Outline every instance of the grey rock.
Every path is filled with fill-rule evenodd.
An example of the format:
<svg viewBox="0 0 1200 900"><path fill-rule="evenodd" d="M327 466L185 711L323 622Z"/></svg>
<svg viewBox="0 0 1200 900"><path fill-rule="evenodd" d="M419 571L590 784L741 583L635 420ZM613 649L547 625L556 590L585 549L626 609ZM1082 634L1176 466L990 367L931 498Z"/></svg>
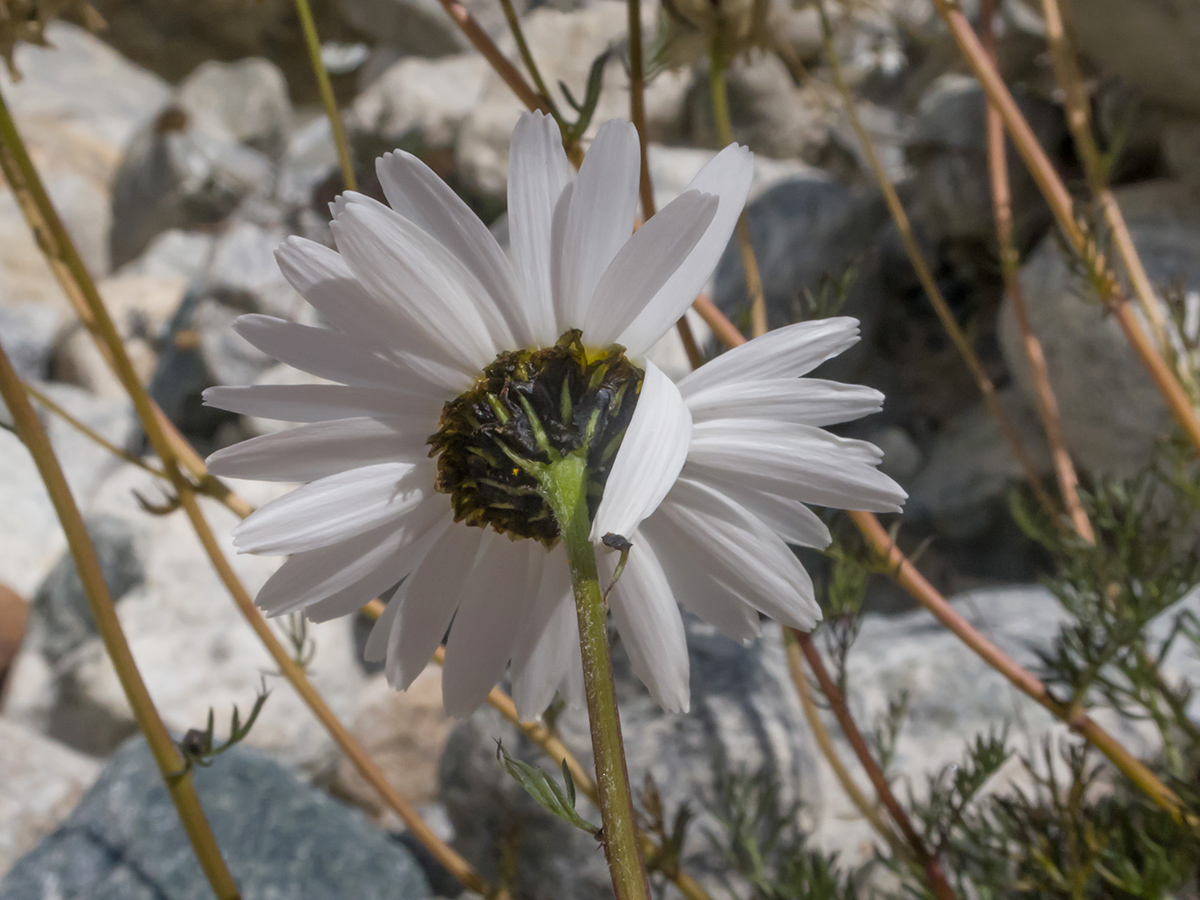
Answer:
<svg viewBox="0 0 1200 900"><path fill-rule="evenodd" d="M430 896L429 884L410 852L371 825L360 812L347 808L301 783L279 765L239 747L221 757L218 765L194 770L196 788L220 848L245 900L268 900L285 897L297 900L323 900L336 896L384 900L424 900ZM110 761L97 782L62 827L17 863L0 887L2 900L200 900L211 895L147 745L139 738L124 746Z"/></svg>
<svg viewBox="0 0 1200 900"><path fill-rule="evenodd" d="M916 172L917 192L925 208L923 219L936 234L945 238L986 242L994 239L994 223L986 157L985 98L977 82L967 75L948 74L939 77L921 99L908 156ZM1014 220L1014 236L1019 248L1026 246L1049 225L1049 212L1034 181L1015 152L1010 151L1008 160ZM1059 109L1019 89L1016 93L1017 103L1053 162L1068 133Z"/></svg>
<svg viewBox="0 0 1200 900"><path fill-rule="evenodd" d="M101 767L98 762L0 716L0 744L5 748L0 757L0 879L4 876L20 856L32 849L41 838L55 829L77 804L80 798L98 776Z"/></svg>
<svg viewBox="0 0 1200 900"><path fill-rule="evenodd" d="M202 128L180 107L173 105L166 108L133 139L113 182L113 225L111 251L114 264L120 266L137 257L157 234L172 228L186 228L217 223L230 214L240 202L254 191L268 189L274 180L270 160L259 151L240 145L228 135Z"/></svg>
<svg viewBox="0 0 1200 900"><path fill-rule="evenodd" d="M703 804L714 797L716 779L742 772L765 772L777 785L784 804L798 799L814 771L813 753L795 692L790 686L779 630L771 625L754 645L746 649L695 620L688 622L692 695L690 714L665 715L629 671L627 659L616 645L614 663L631 782L640 788L646 777L652 778L671 816L684 802L698 816L684 850L684 865L691 874L710 884L721 867L702 833L715 824ZM543 812L497 763L495 739L501 739L510 754L544 766L535 749L510 725L488 709L459 726L451 736L440 765L441 798L454 825L456 846L487 875L495 874L504 841L519 840L518 891L529 898L572 898L587 900L611 897L611 886L602 853L595 840ZM557 722L566 742L590 765L586 713L569 709ZM581 802L582 815L598 823L598 813Z"/></svg>
<svg viewBox="0 0 1200 900"><path fill-rule="evenodd" d="M164 278L179 277L191 280L208 266L216 240L213 235L203 232L170 229L154 237L140 256L120 268L117 274L123 276L142 276Z"/></svg>
<svg viewBox="0 0 1200 900"><path fill-rule="evenodd" d="M26 640L32 646L36 646L51 663L57 663L88 640L98 635L92 613L72 556L67 552L59 559L34 596L30 611L29 631ZM133 531L123 519L107 515L96 515L86 521L88 533L112 600L115 604L144 580L144 569L136 550Z"/></svg>
<svg viewBox="0 0 1200 900"><path fill-rule="evenodd" d="M211 61L201 65L179 85L175 101L192 119L200 130L215 133L225 132L238 143L259 151L273 158L278 158L286 146L292 113L286 80L281 70L267 59L253 58L230 63Z"/></svg>
<svg viewBox="0 0 1200 900"><path fill-rule="evenodd" d="M62 550L61 530L40 478L25 447L10 431L0 431L0 469L5 475L0 481L0 569L7 584L22 595L30 596L57 560ZM104 450L55 416L46 413L43 420L77 502L85 509L106 477L124 463L117 462ZM118 446L124 446L135 432L128 400L108 400L95 397L77 388L65 385L45 384L38 386L66 410Z"/></svg>
<svg viewBox="0 0 1200 900"><path fill-rule="evenodd" d="M1158 391L1115 320L1104 309L1063 258L1056 238L1048 235L1027 262L1020 275L1033 328L1041 340L1051 380L1062 415L1064 435L1069 450L1080 465L1098 474L1128 476L1144 468L1151 460L1157 441L1170 431L1171 419ZM1175 284L1187 292L1200 288L1200 189L1171 181L1158 181L1116 190L1116 197L1152 284L1164 288ZM1035 404L1034 390L1011 305L1007 301L1000 311L999 336L1006 361L1029 405Z"/></svg>
<svg viewBox="0 0 1200 900"><path fill-rule="evenodd" d="M878 264L875 243L888 214L876 193L831 182L817 174L782 181L748 206L749 227L763 282L769 327L776 328L808 316L805 306L806 291L818 295L824 282L839 280L851 268L855 276L840 312L858 317L862 323L865 344L870 342L877 306L883 298L876 271ZM738 242L731 239L716 270L713 300L736 323L748 320L748 300ZM844 356L833 362L834 367L847 366ZM854 365L863 365L861 357Z"/></svg>
<svg viewBox="0 0 1200 900"><path fill-rule="evenodd" d="M469 42L436 0L339 0L339 9L345 21L375 42L390 46L402 54L432 57L454 54L470 48ZM475 0L467 0L466 7L485 30L494 36L498 35L506 28L503 13L498 5ZM519 0L514 4L519 14L523 14L528 6L526 0Z"/></svg>
<svg viewBox="0 0 1200 900"><path fill-rule="evenodd" d="M811 162L816 161L829 136L833 106L827 91L812 84L797 88L783 62L775 55L761 54L747 60L737 60L728 70L726 79L734 138L757 152L776 158L799 157ZM701 77L696 79L688 95L687 111L692 139L702 146L720 148L723 144L716 131L709 78Z"/></svg>
<svg viewBox="0 0 1200 900"><path fill-rule="evenodd" d="M139 469L122 465L86 498L86 510L120 518L134 535L134 551L144 571L144 581L126 592L117 609L125 634L167 727L177 735L204 724L212 709L219 730L226 727L235 704L245 714L261 686L263 673L277 670L275 664L232 601L184 516L151 517L139 506L138 495L156 503L165 500L160 481ZM136 727L132 712L101 641L91 637L52 667L36 647L23 647L9 677L5 714L76 749L97 756L108 756ZM247 743L308 778L332 775L339 758L331 738L294 691L273 689ZM348 720L364 685L348 620L309 626L307 635L315 652L308 671L311 681L337 715ZM229 534L238 519L220 505L203 497L200 504L235 572L252 595L278 566L278 560L237 555ZM278 486L245 485L244 495L258 506L281 493ZM0 559L0 571L10 572L6 557ZM61 543L52 548L55 558L61 553Z"/></svg>
<svg viewBox="0 0 1200 900"><path fill-rule="evenodd" d="M1164 126L1162 147L1166 165L1174 176L1194 186L1200 186L1200 119L1193 118L1174 117Z"/></svg>
<svg viewBox="0 0 1200 900"><path fill-rule="evenodd" d="M1071 4L1075 38L1081 51L1102 70L1117 74L1138 86L1150 100L1191 114L1200 113L1200 73L1195 64L1195 48L1200 40L1200 8L1191 0L1160 0L1151 5L1135 0L1078 0Z"/></svg>
<svg viewBox="0 0 1200 900"><path fill-rule="evenodd" d="M169 87L162 79L130 62L99 38L73 25L54 21L45 29L49 46L44 48L21 44L17 51L16 62L23 79L14 85L7 72L0 72L0 87L17 118L56 120L69 124L74 131L95 141L104 148L122 148L139 128L152 118L168 97Z"/></svg>
<svg viewBox="0 0 1200 900"><path fill-rule="evenodd" d="M67 324L67 317L60 307L48 304L25 303L8 306L0 304L0 342L14 367L22 378L38 381L46 379L54 346Z"/></svg>
<svg viewBox="0 0 1200 900"><path fill-rule="evenodd" d="M418 140L424 148L452 148L462 124L481 98L490 68L483 59L474 54L461 54L437 59L414 57L403 58L391 66L354 101L353 112L355 129L373 136L383 145L398 146L401 139Z"/></svg>

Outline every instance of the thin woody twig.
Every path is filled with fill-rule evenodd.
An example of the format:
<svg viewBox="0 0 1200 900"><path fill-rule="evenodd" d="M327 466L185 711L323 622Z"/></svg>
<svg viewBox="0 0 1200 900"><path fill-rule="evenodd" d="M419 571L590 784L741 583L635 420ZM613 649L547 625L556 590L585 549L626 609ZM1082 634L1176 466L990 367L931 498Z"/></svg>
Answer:
<svg viewBox="0 0 1200 900"><path fill-rule="evenodd" d="M1053 391L1042 346L1032 327L1018 271L1019 260L1013 237L1011 197L1003 123L996 108L989 103L987 110L987 152L995 222L1003 281L1018 324L1034 387L1037 408L1047 439L1060 491L1068 517L1077 533L1089 542L1094 542L1094 532L1078 493L1078 477L1065 442L1057 400ZM984 0L981 12L985 48L993 61L997 59L993 23L996 0Z"/></svg>

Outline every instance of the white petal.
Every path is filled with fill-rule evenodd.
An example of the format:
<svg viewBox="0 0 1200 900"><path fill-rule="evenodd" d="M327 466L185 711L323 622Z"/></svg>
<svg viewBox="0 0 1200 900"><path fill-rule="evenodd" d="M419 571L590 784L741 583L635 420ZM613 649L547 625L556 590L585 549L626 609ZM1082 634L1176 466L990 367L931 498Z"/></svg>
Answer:
<svg viewBox="0 0 1200 900"><path fill-rule="evenodd" d="M445 708L454 717L467 717L481 705L502 675L509 660L531 595L540 583L545 552L536 542L528 540L514 541L488 530L477 565L461 589L460 604L447 641L442 683Z"/></svg>
<svg viewBox="0 0 1200 900"><path fill-rule="evenodd" d="M706 232L689 255L641 313L617 339L634 356L641 356L668 331L690 306L713 272L732 234L746 201L753 175L753 155L744 147L732 145L723 150L704 167L689 184L688 189L719 196L719 207Z"/></svg>
<svg viewBox="0 0 1200 900"><path fill-rule="evenodd" d="M402 588L387 604L369 633L364 649L364 659L369 662L382 662L386 660L392 629L399 616L403 601Z"/></svg>
<svg viewBox="0 0 1200 900"><path fill-rule="evenodd" d="M859 340L858 321L848 317L833 317L794 324L771 331L740 346L727 351L694 371L680 381L680 389L686 398L713 386L735 381L756 381L805 375L823 362L839 354Z"/></svg>
<svg viewBox="0 0 1200 900"><path fill-rule="evenodd" d="M259 436L216 452L206 460L209 471L216 476L266 481L307 482L346 470L376 463L412 460L425 456L425 437L418 431L406 430L403 434L389 425L371 418L351 418L301 425L286 431Z"/></svg>
<svg viewBox="0 0 1200 900"><path fill-rule="evenodd" d="M411 512L423 500L433 493L433 463L424 460L419 466L408 463L386 463L363 467L322 478L266 503L233 529L234 544L239 552L278 555L302 553L342 541Z"/></svg>
<svg viewBox="0 0 1200 900"><path fill-rule="evenodd" d="M424 669L444 637L461 600L462 588L473 571L485 536L485 530L454 523L442 534L402 588L404 599L394 631L387 662L387 675L390 685L405 690Z"/></svg>
<svg viewBox="0 0 1200 900"><path fill-rule="evenodd" d="M624 572L609 594L610 606L621 641L629 656L633 671L647 686L655 700L668 712L686 712L690 705L689 682L689 659L683 622L669 583L651 545L647 542L635 539ZM606 559L607 574L611 577L613 559L611 554Z"/></svg>
<svg viewBox="0 0 1200 900"><path fill-rule="evenodd" d="M380 353L405 360L418 374L454 395L466 389L472 383L473 375L451 366L451 360L417 332L390 299L379 301L359 283L340 255L335 251L309 240L291 236L276 251L276 259L285 278L335 329Z"/></svg>
<svg viewBox="0 0 1200 900"><path fill-rule="evenodd" d="M512 679L513 697L521 721L532 720L540 716L550 704L559 685L563 680L573 656L579 657L576 616L565 552L561 544L548 553L544 563L542 582L527 614L526 624L517 638L512 657Z"/></svg>
<svg viewBox="0 0 1200 900"><path fill-rule="evenodd" d="M261 588L255 604L274 616L296 611L325 599L385 568L391 584L398 582L419 562L438 533L438 525L448 517L449 503L443 495L434 495L397 522L389 522L342 542L289 557Z"/></svg>
<svg viewBox="0 0 1200 900"><path fill-rule="evenodd" d="M885 398L880 392L868 387L810 378L791 378L756 381L733 381L713 385L687 395L686 402L696 423L721 418L763 418L806 425L823 426L848 422L879 411Z"/></svg>
<svg viewBox="0 0 1200 900"><path fill-rule="evenodd" d="M639 531L638 539L652 547L667 577L678 603L734 640L744 643L759 635L761 629L758 612L709 575L703 566L698 565L693 555L695 548L694 542L679 539L685 537L674 526L659 527L664 516L656 515L647 520Z"/></svg>
<svg viewBox="0 0 1200 900"><path fill-rule="evenodd" d="M785 625L809 630L821 617L810 578L786 544L756 518L721 494L694 482L679 481L660 509L659 531L671 532L676 547L689 546L693 549L685 556L741 599Z"/></svg>
<svg viewBox="0 0 1200 900"><path fill-rule="evenodd" d="M584 310L581 328L589 345L606 346L616 341L628 324L638 316L688 256L709 225L717 209L718 197L688 190L645 223L622 247L603 274L590 301Z"/></svg>
<svg viewBox="0 0 1200 900"><path fill-rule="evenodd" d="M251 314L240 316L234 323L234 330L255 347L278 361L325 379L345 384L391 388L408 380L413 389L433 391L432 385L415 382L412 372L373 352L372 347L332 329L312 327L265 315Z"/></svg>
<svg viewBox="0 0 1200 900"><path fill-rule="evenodd" d="M550 345L560 336L561 330L555 312L551 274L552 225L555 207L564 189L571 181L571 170L561 143L561 133L553 118L538 112L522 114L514 132L509 153L508 206L511 256L522 291L522 299L526 314L526 329L516 334L525 346Z"/></svg>
<svg viewBox="0 0 1200 900"><path fill-rule="evenodd" d="M202 395L204 404L242 415L294 422L318 422L363 416L382 418L414 419L429 422L431 433L437 425L441 402L429 394L407 394L391 389L334 384L218 386L206 389Z"/></svg>
<svg viewBox="0 0 1200 900"><path fill-rule="evenodd" d="M635 410L614 462L593 522L592 539L598 542L609 532L630 537L641 521L651 514L670 489L687 457L692 430L691 418L674 383L653 364L647 361L644 381Z"/></svg>
<svg viewBox="0 0 1200 900"><path fill-rule="evenodd" d="M630 122L611 120L601 126L579 170L566 218L562 249L561 277L556 298L560 324L567 328L582 327L585 311L605 270L632 233L637 210L640 163L639 144L636 129Z"/></svg>
<svg viewBox="0 0 1200 900"><path fill-rule="evenodd" d="M491 232L459 196L427 166L412 154L398 150L377 159L376 170L384 193L392 209L413 222L441 243L477 280L512 327L525 324L510 264Z"/></svg>
<svg viewBox="0 0 1200 900"><path fill-rule="evenodd" d="M828 528L818 515L801 502L774 492L755 488L747 484L734 473L727 478L716 478L711 475L694 477L686 463L679 478L700 482L721 493L760 519L785 541L791 544L821 549L831 544L832 538Z"/></svg>
<svg viewBox="0 0 1200 900"><path fill-rule="evenodd" d="M500 313L474 277L438 241L384 205L355 194L331 225L339 250L359 281L381 302L392 301L414 329L464 371L475 374L493 359L498 351L513 346L512 334Z"/></svg>
<svg viewBox="0 0 1200 900"><path fill-rule="evenodd" d="M828 507L879 512L898 512L907 495L899 485L874 467L882 455L872 444L836 437L813 427L755 420L735 420L725 419L694 426L687 467L698 479L713 478Z"/></svg>

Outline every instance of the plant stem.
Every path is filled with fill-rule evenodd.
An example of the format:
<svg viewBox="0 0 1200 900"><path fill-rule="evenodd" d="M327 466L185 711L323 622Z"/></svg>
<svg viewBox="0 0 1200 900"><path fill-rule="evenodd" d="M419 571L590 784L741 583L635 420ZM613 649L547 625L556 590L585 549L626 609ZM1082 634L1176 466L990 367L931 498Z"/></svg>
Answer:
<svg viewBox="0 0 1200 900"><path fill-rule="evenodd" d="M551 94L542 76L526 40L520 24L519 17L511 0L501 0L501 5L512 35L517 46L518 52L539 94L550 110L551 115L555 118L561 128L563 124L561 116L555 105Z"/></svg>
<svg viewBox="0 0 1200 900"><path fill-rule="evenodd" d="M617 900L649 900L650 892L633 805L622 739L608 643L607 609L600 587L586 498L587 474L586 459L580 454L572 454L545 467L541 473L542 493L558 522L567 554L578 617L584 677L602 823L602 839Z"/></svg>
<svg viewBox="0 0 1200 900"><path fill-rule="evenodd" d="M1011 197L1003 123L997 109L989 103L986 118L988 163L999 256L1005 290L1014 311L1033 382L1037 408L1044 428L1063 502L1072 525L1078 534L1090 543L1094 542L1094 532L1079 497L1078 476L1066 446L1058 404L1052 387L1042 346L1032 327L1023 290L1018 274L1019 256L1014 242ZM997 59L993 21L996 0L983 0L981 19L985 47L993 63Z"/></svg>
<svg viewBox="0 0 1200 900"><path fill-rule="evenodd" d="M809 634L792 628L791 633L817 681L845 735L880 799L896 824L921 868L932 892L940 900L956 900L956 895L946 878L938 858L931 854L891 789L886 777L871 753L870 749L850 712L844 696L829 674Z"/></svg>
<svg viewBox="0 0 1200 900"><path fill-rule="evenodd" d="M750 237L747 214L744 210L738 218L737 233L750 305L750 329L752 337L762 336L768 329L764 292L760 271ZM715 124L719 143L725 146L735 142L729 108L727 84L725 76L726 64L722 30L718 27L712 39L710 54L710 86Z"/></svg>
<svg viewBox="0 0 1200 900"><path fill-rule="evenodd" d="M5 352L0 347L0 395L13 418L17 434L26 445L45 484L67 540L97 628L137 722L151 750L196 857L216 897L220 900L238 900L239 890L224 861L196 793L191 774L153 704L124 635L86 526L52 447Z"/></svg>
<svg viewBox="0 0 1200 900"><path fill-rule="evenodd" d="M295 0L295 5L323 106L331 126L343 179L344 189L351 191L357 190L357 185L353 162L343 122L340 115L328 72L321 57L320 41L308 0Z"/></svg>
<svg viewBox="0 0 1200 900"><path fill-rule="evenodd" d="M824 0L818 0L817 5L822 31L824 49L832 77L851 125L858 139L869 167L882 192L912 266L938 318L974 379L990 415L994 418L1038 501L1052 519L1057 520L1058 511L1010 417L997 395L995 387L968 337L959 324L944 297L917 241L905 209L879 158L872 139L858 116L853 94L843 74L839 57L833 44L832 28Z"/></svg>

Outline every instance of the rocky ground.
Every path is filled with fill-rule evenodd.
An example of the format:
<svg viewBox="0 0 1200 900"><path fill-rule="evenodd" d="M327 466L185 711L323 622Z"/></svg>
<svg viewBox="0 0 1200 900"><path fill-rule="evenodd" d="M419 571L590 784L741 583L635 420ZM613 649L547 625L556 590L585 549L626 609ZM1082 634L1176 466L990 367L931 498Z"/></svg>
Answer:
<svg viewBox="0 0 1200 900"><path fill-rule="evenodd" d="M20 82L0 72L2 88L56 202L159 404L203 452L274 426L200 407L204 387L290 377L231 333L231 320L248 310L302 319L311 314L280 277L271 250L291 232L328 240L326 204L340 189L334 147L314 99L290 0L213 4L96 2L112 27L100 38L66 23L49 28L53 49L19 49ZM886 448L886 467L910 492L904 539L926 546L920 564L1001 647L1028 662L1063 614L1035 581L1043 561L1007 515L1007 493L1022 476L925 300L824 73L814 9L779 10L779 31L808 76L797 80L774 55L738 62L730 76L736 134L759 154L750 220L773 326L801 318L849 272L843 310L863 320L864 342L823 374L884 389L887 408L852 431ZM8 431L0 434L0 899L204 897L205 889L97 636L56 521L27 453ZM1048 468L1012 312L1000 291L987 182L981 93L957 63L948 38L926 0L884 0L838 34L866 121L911 211L940 283L1044 467ZM453 893L445 877L384 812L287 685L267 674L271 695L245 746L198 774L198 789L247 898L356 896L416 899ZM541 813L495 763L495 739L533 761L534 750L490 711L458 724L443 717L436 671L401 696L360 664L361 627L341 621L311 628L314 682L402 790L486 876L517 859L522 897L610 897L596 844ZM226 596L182 518L148 516L136 497L160 498L151 476L118 462L51 416L46 421L82 507L135 655L168 726L179 733L252 701L271 663ZM871 840L817 753L790 683L777 630L745 649L692 622L693 713L664 716L617 659L634 780L650 775L670 809L687 802L700 816L683 851L688 870L711 882L717 867L704 831L717 827L707 807L723 775L768 771L785 801L802 801L817 844L857 863L871 856ZM1196 342L1200 307L1200 71L1193 65L1200 12L1189 0L1074 0L1103 140L1120 146L1116 192L1151 278L1179 302L1182 340ZM503 234L506 144L520 107L430 0L329 0L317 8L369 192L372 156L398 145L419 153ZM1116 325L1084 297L1030 179L1012 162L1022 281L1045 348L1071 452L1089 474L1130 474L1145 464L1170 420ZM910 693L909 718L897 746L896 771L914 785L960 756L963 739L1006 721L1029 747L1056 727L928 618L881 584L853 655L855 710L870 723L902 689ZM10 192L0 191L0 340L26 377L110 441L137 451L143 443L126 399L71 313ZM704 65L662 73L649 86L650 164L661 203L676 195L716 148ZM558 1L521 8L532 50L546 72L580 92L593 57L624 39L625 7L614 0ZM1001 58L1026 114L1070 184L1081 176L1046 62L1041 24L1022 4L1004 4ZM711 285L716 302L736 320L745 315L745 287L737 252L727 252ZM623 67L610 64L597 120L625 113L629 97ZM510 51L498 3L467 3ZM273 570L272 561L233 557L251 590ZM682 350L670 339L654 352L668 371L683 371ZM585 724L568 714L559 726L586 758ZM235 520L216 504L206 510L222 537ZM256 503L277 489L238 485ZM1176 659L1174 671L1196 675L1196 660ZM1128 730L1120 736L1148 751L1147 737Z"/></svg>

